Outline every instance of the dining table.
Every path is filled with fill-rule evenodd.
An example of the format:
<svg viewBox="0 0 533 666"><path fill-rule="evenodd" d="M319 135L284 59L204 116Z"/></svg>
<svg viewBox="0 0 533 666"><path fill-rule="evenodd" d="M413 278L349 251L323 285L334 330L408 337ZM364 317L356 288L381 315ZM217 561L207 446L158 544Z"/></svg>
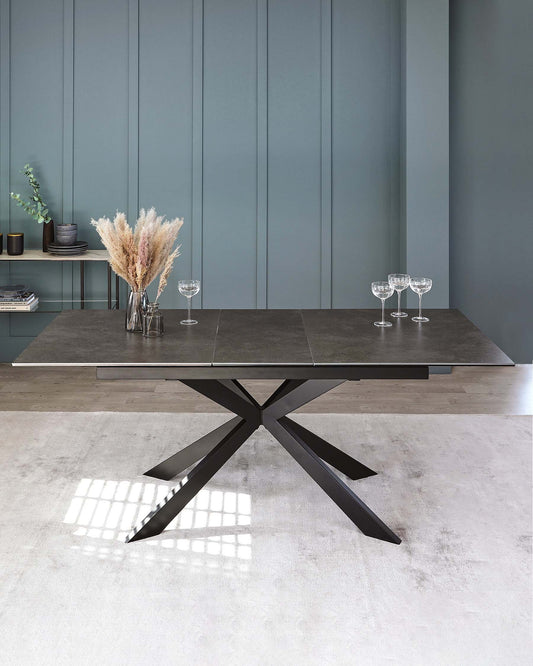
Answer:
<svg viewBox="0 0 533 666"><path fill-rule="evenodd" d="M233 413L233 417L193 443L183 442L187 433L175 432L177 451L145 471L145 475L166 481L181 477L165 498L138 524L134 526L126 541L133 542L160 534L235 453L258 427L264 427L365 535L398 545L402 539L356 494L354 481L377 474L369 461L361 461L298 423L290 415L297 409L347 381L428 380L430 367L479 366L510 366L514 362L457 309L425 309L429 322L416 324L410 317L396 319L390 328L375 327L376 309L204 309L192 311L197 325L182 326L183 312L163 309L165 332L160 338L125 331L123 310L63 310L26 348L12 364L17 367L94 367L101 381L154 379L179 381ZM258 403L241 381L272 379L280 382L267 400ZM385 440L380 444L386 449L392 444Z"/></svg>

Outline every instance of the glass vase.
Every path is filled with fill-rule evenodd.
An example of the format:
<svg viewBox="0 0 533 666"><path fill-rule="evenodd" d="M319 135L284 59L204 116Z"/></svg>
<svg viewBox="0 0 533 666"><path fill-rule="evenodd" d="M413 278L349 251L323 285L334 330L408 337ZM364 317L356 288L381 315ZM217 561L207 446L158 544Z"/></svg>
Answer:
<svg viewBox="0 0 533 666"><path fill-rule="evenodd" d="M142 332L142 316L148 306L149 301L145 290L135 291L137 290L130 289L126 311L125 326L126 330L130 332Z"/></svg>
<svg viewBox="0 0 533 666"><path fill-rule="evenodd" d="M163 322L163 317L159 307L158 303L149 303L146 310L143 314L143 337L158 337L162 336L164 331Z"/></svg>

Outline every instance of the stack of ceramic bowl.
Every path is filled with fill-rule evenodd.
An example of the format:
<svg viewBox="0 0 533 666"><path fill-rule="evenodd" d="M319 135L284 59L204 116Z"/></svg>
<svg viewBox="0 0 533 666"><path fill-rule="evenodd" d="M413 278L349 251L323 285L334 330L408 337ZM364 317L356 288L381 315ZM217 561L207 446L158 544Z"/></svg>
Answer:
<svg viewBox="0 0 533 666"><path fill-rule="evenodd" d="M88 248L88 243L85 241L78 241L70 245L62 245L58 243L48 243L48 249L49 253L55 256L73 256L80 255L86 252Z"/></svg>

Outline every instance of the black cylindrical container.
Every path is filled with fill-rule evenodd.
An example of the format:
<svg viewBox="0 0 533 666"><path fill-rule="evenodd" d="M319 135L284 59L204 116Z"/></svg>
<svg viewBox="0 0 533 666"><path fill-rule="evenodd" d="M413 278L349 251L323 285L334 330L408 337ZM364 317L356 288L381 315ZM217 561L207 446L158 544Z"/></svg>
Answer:
<svg viewBox="0 0 533 666"><path fill-rule="evenodd" d="M0 233L0 256L3 252L3 235L4 234Z"/></svg>
<svg viewBox="0 0 533 666"><path fill-rule="evenodd" d="M24 250L24 233L7 233L7 253L10 255L19 255L23 254Z"/></svg>

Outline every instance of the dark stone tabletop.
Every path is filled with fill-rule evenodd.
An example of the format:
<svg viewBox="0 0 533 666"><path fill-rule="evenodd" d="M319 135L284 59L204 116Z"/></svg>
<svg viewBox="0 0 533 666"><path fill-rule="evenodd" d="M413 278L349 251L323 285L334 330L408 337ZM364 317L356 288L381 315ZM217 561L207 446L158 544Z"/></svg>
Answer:
<svg viewBox="0 0 533 666"><path fill-rule="evenodd" d="M164 311L165 336L146 339L139 333L127 333L124 328L124 312L104 310L75 310L61 312L15 361L13 365L138 366L293 366L440 365L512 365L512 361L459 311L446 309L424 310L431 322L416 325L410 318L392 320L393 327L380 329L372 325L380 315L380 310L196 310L192 316L200 322L192 327L179 325L185 312L174 310Z"/></svg>

